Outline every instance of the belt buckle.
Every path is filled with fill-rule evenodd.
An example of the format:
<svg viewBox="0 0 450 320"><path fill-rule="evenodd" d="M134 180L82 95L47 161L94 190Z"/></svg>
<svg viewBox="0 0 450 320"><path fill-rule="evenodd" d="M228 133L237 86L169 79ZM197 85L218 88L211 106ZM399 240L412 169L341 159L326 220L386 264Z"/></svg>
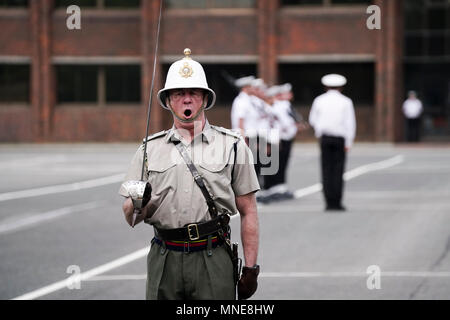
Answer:
<svg viewBox="0 0 450 320"><path fill-rule="evenodd" d="M196 224L189 224L187 227L189 239L192 241L198 240L200 237L198 230L198 225ZM195 236L191 233L192 231L193 230L194 230L196 234Z"/></svg>

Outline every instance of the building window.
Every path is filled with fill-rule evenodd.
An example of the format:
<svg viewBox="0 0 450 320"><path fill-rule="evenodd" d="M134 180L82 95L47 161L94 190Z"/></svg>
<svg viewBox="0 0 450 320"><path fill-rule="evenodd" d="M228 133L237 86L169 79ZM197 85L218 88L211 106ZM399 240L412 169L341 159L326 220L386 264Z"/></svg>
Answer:
<svg viewBox="0 0 450 320"><path fill-rule="evenodd" d="M115 7L120 8L124 8L128 7L131 8L135 8L140 7L140 0L104 0L104 7L109 8L113 8Z"/></svg>
<svg viewBox="0 0 450 320"><path fill-rule="evenodd" d="M325 91L320 79L325 75L331 73L336 73L341 74L347 78L348 82L344 89L343 93L352 99L356 106L374 106L374 63L351 63L329 64L310 63L306 64L280 64L280 81L283 83L288 82L293 85L294 98L294 105L301 106L311 106L314 99Z"/></svg>
<svg viewBox="0 0 450 320"><path fill-rule="evenodd" d="M67 7L71 5L76 5L80 7L96 7L97 5L97 1L95 0L55 0L55 7Z"/></svg>
<svg viewBox="0 0 450 320"><path fill-rule="evenodd" d="M105 72L105 84L106 102L109 103L132 102L140 103L141 85L140 66L136 65L137 66L107 66L104 68Z"/></svg>
<svg viewBox="0 0 450 320"><path fill-rule="evenodd" d="M405 53L406 57L414 57L415 60L425 60L437 56L450 58L450 1L444 1L416 0L414 1L405 1Z"/></svg>
<svg viewBox="0 0 450 320"><path fill-rule="evenodd" d="M30 97L30 65L18 65L0 64L0 103L29 103Z"/></svg>
<svg viewBox="0 0 450 320"><path fill-rule="evenodd" d="M140 103L141 87L141 83L140 66L136 65L104 66L92 66L66 65L56 67L57 98L58 103L62 104L66 103L93 104L101 106L108 104L135 104Z"/></svg>
<svg viewBox="0 0 450 320"><path fill-rule="evenodd" d="M341 5L368 5L372 3L372 0L281 0L281 5L284 6L298 6L307 5L307 6L311 5L320 6Z"/></svg>
<svg viewBox="0 0 450 320"><path fill-rule="evenodd" d="M422 127L424 135L429 136L446 136L447 140L450 135L450 63L441 63L407 63L405 66L405 91L414 90L418 93L418 98L422 101L424 108L424 112L422 118Z"/></svg>
<svg viewBox="0 0 450 320"><path fill-rule="evenodd" d="M167 8L207 8L205 9L214 8L254 8L256 5L256 0L166 0L164 3Z"/></svg>
<svg viewBox="0 0 450 320"><path fill-rule="evenodd" d="M94 66L59 66L56 71L57 85L57 101L60 103L69 103L67 102L84 103L89 102L93 103L97 102L97 77L98 67Z"/></svg>
<svg viewBox="0 0 450 320"><path fill-rule="evenodd" d="M108 8L138 8L140 5L140 0L55 0L55 7L59 8L63 7L67 7L71 5L76 5L80 7L88 7L101 9Z"/></svg>
<svg viewBox="0 0 450 320"><path fill-rule="evenodd" d="M405 24L405 65L404 70L405 90L416 90L423 103L424 109L422 127L424 136L450 136L450 9L450 2L445 0L412 0L404 2Z"/></svg>
<svg viewBox="0 0 450 320"><path fill-rule="evenodd" d="M0 8L7 7L27 7L28 5L28 0L0 0Z"/></svg>
<svg viewBox="0 0 450 320"><path fill-rule="evenodd" d="M208 85L216 94L216 106L230 107L234 99L238 93L238 89L234 85L234 80L241 77L251 75L255 76L257 72L257 68L256 64L208 64L202 63L207 79ZM163 64L163 74L166 75L170 66L169 64Z"/></svg>
<svg viewBox="0 0 450 320"><path fill-rule="evenodd" d="M235 97L238 93L238 89L234 85L234 80L241 77L251 75L257 76L257 64L203 64L209 85L215 92L217 96L216 105L221 106L230 107Z"/></svg>
<svg viewBox="0 0 450 320"><path fill-rule="evenodd" d="M361 4L366 5L366 4L368 5L372 3L372 1L370 0L331 0L331 4L340 5L354 5L352 4L361 5Z"/></svg>

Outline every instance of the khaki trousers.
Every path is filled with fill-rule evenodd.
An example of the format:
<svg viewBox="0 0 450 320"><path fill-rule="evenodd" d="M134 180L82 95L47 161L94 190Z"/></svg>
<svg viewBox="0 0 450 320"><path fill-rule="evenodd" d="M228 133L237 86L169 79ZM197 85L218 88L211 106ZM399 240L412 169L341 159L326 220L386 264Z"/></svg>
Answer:
<svg viewBox="0 0 450 320"><path fill-rule="evenodd" d="M153 243L147 258L147 283L146 298L149 300L235 300L235 289L233 277L233 268L230 257L224 246L219 246L212 250L212 255L208 255L207 250L187 253L168 250L163 246Z"/></svg>

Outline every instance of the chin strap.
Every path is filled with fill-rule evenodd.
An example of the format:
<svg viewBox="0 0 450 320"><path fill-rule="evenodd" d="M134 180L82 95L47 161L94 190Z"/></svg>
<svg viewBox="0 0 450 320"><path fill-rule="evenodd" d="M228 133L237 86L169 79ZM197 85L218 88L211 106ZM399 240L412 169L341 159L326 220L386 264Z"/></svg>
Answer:
<svg viewBox="0 0 450 320"><path fill-rule="evenodd" d="M199 117L206 107L207 101L203 103L201 108L199 110L195 116L189 119L185 119L176 114L173 110L171 106L169 101L167 101L167 105L169 108L173 116L183 123L189 123L193 122Z"/></svg>

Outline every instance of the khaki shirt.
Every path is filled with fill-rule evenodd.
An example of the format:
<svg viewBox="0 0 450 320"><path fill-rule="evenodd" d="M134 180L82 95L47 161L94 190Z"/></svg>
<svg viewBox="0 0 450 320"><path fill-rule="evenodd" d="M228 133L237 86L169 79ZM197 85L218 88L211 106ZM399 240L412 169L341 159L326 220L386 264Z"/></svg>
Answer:
<svg viewBox="0 0 450 320"><path fill-rule="evenodd" d="M216 204L218 210L226 209L233 215L237 213L235 197L251 193L259 190L259 184L254 168L252 154L241 136L229 130L212 126L207 121L201 134L197 135L190 144L183 140L174 126L169 130L150 136L147 143L147 159L144 179L148 180L152 187L151 199L148 208L148 214L145 222L153 225L158 228L178 228L190 223L206 221L211 219L205 199L187 166L172 141L181 141L190 155L194 164L204 180L206 185ZM144 147L141 145L133 158L125 180L140 180ZM119 191L120 196L128 197L127 193L122 186ZM236 142L236 157L233 146Z"/></svg>

